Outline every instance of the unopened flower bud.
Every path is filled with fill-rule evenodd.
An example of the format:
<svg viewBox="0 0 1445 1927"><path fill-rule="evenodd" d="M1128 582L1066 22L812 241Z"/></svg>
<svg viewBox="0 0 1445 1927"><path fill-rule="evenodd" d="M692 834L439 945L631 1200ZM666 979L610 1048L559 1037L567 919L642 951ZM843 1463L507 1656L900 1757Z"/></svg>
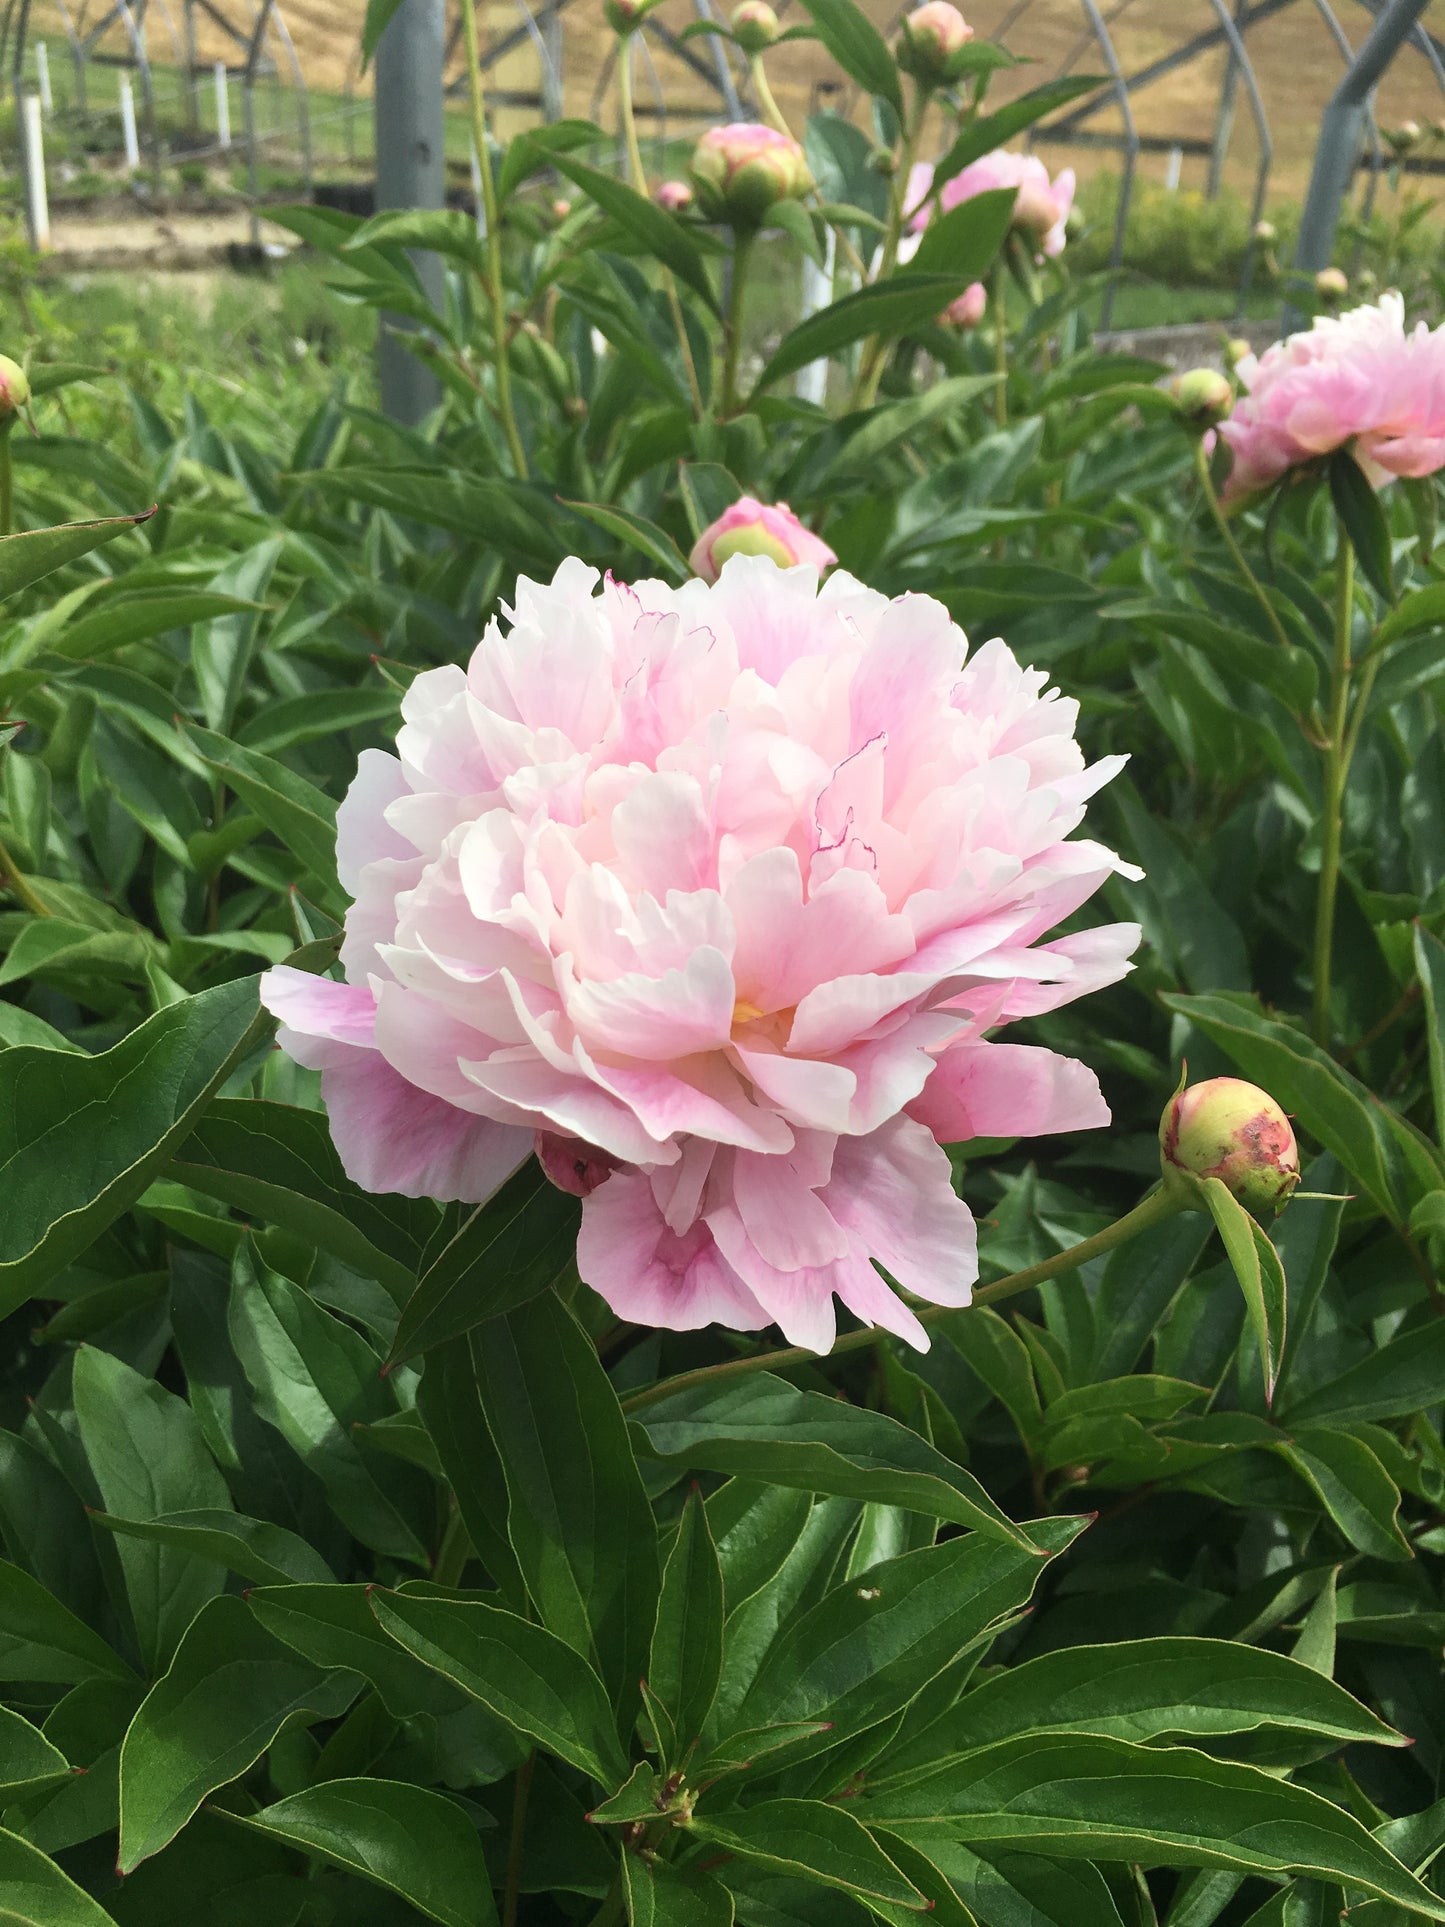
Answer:
<svg viewBox="0 0 1445 1927"><path fill-rule="evenodd" d="M608 24L617 35L624 38L636 30L661 0L604 0L604 14Z"/></svg>
<svg viewBox="0 0 1445 1927"><path fill-rule="evenodd" d="M682 213L693 205L694 195L692 187L685 181L672 179L661 182L655 189L653 198L658 206L670 213Z"/></svg>
<svg viewBox="0 0 1445 1927"><path fill-rule="evenodd" d="M551 208L553 216L558 222L564 221L572 211L571 202L564 198L559 198L552 201Z"/></svg>
<svg viewBox="0 0 1445 1927"><path fill-rule="evenodd" d="M949 304L940 318L946 323L963 330L975 329L983 320L987 307L987 292L983 283L977 282L968 286L962 294Z"/></svg>
<svg viewBox="0 0 1445 1927"><path fill-rule="evenodd" d="M539 1129L534 1137L534 1150L545 1176L557 1188L573 1196L586 1197L610 1176L618 1162L602 1150L581 1140Z"/></svg>
<svg viewBox="0 0 1445 1927"><path fill-rule="evenodd" d="M762 124L738 123L708 130L698 142L688 169L700 208L709 219L723 221L743 230L760 226L771 208L783 200L797 198L809 190L813 183L801 146L789 136Z"/></svg>
<svg viewBox="0 0 1445 1927"><path fill-rule="evenodd" d="M837 563L837 556L823 540L806 528L784 503L768 506L748 496L735 502L701 534L688 559L692 570L706 582L716 581L726 560L735 555L767 556L784 568L808 562L821 571Z"/></svg>
<svg viewBox="0 0 1445 1927"><path fill-rule="evenodd" d="M949 0L926 0L925 4L904 16L894 50L898 66L925 86L935 86L957 77L964 65L963 50L974 35L974 30Z"/></svg>
<svg viewBox="0 0 1445 1927"><path fill-rule="evenodd" d="M1192 1201L1200 1181L1217 1177L1238 1201L1255 1214L1281 1211L1300 1182L1299 1153L1288 1117L1262 1088L1226 1075L1179 1091L1164 1111L1159 1130L1162 1175L1166 1188L1182 1191Z"/></svg>
<svg viewBox="0 0 1445 1927"><path fill-rule="evenodd" d="M1371 293L1378 287L1378 277L1374 270L1368 267L1362 267L1357 272L1355 278L1357 287L1361 293Z"/></svg>
<svg viewBox="0 0 1445 1927"><path fill-rule="evenodd" d="M1191 424L1200 428L1212 427L1225 420L1232 410L1235 398L1233 385L1224 373L1208 368L1195 368L1175 376L1170 384L1170 392L1182 417Z"/></svg>
<svg viewBox="0 0 1445 1927"><path fill-rule="evenodd" d="M1273 223L1263 219L1255 223L1253 230L1253 237L1255 241L1264 246L1271 246L1277 238L1277 232Z"/></svg>
<svg viewBox="0 0 1445 1927"><path fill-rule="evenodd" d="M1418 122L1409 118L1385 136L1396 153L1404 153L1418 144L1422 138L1422 130Z"/></svg>
<svg viewBox="0 0 1445 1927"><path fill-rule="evenodd" d="M1320 270L1315 277L1315 288L1317 296L1324 301L1333 302L1345 297L1349 291L1348 277L1342 269L1331 266Z"/></svg>
<svg viewBox="0 0 1445 1927"><path fill-rule="evenodd" d="M781 30L777 15L767 0L744 0L731 14L730 25L734 38L745 53L751 57L761 53L777 41Z"/></svg>
<svg viewBox="0 0 1445 1927"><path fill-rule="evenodd" d="M1224 351L1227 364L1232 368L1253 354L1252 344L1245 337L1233 337L1226 342Z"/></svg>
<svg viewBox="0 0 1445 1927"><path fill-rule="evenodd" d="M893 176L898 170L898 157L891 149L880 147L870 155L868 164L872 171L885 178Z"/></svg>
<svg viewBox="0 0 1445 1927"><path fill-rule="evenodd" d="M0 355L0 423L8 424L20 410L26 406L31 398L30 384L23 368L9 357Z"/></svg>

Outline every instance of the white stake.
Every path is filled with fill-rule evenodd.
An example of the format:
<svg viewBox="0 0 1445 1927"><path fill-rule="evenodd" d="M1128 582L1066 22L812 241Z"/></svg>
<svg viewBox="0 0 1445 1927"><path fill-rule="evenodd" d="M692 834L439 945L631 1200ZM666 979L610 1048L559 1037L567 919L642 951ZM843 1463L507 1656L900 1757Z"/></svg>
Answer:
<svg viewBox="0 0 1445 1927"><path fill-rule="evenodd" d="M470 157L471 179L474 203L476 229L479 236L485 237L486 229L485 203L483 196L483 186L480 163L474 141L470 148Z"/></svg>
<svg viewBox="0 0 1445 1927"><path fill-rule="evenodd" d="M228 78L226 64L223 60L217 60L213 67L217 130L217 146L222 151L229 151L231 144L231 132L229 108Z"/></svg>
<svg viewBox="0 0 1445 1927"><path fill-rule="evenodd" d="M122 71L119 76L119 101L126 168L133 173L140 169L140 158L133 93L129 75Z"/></svg>
<svg viewBox="0 0 1445 1927"><path fill-rule="evenodd" d="M36 74L39 100L45 117L50 117L53 113L53 100L48 63L48 50L45 42L36 42L35 50Z"/></svg>
<svg viewBox="0 0 1445 1927"><path fill-rule="evenodd" d="M1174 145L1168 151L1165 184L1166 190L1172 192L1177 190L1180 182L1183 156L1182 146Z"/></svg>
<svg viewBox="0 0 1445 1927"><path fill-rule="evenodd" d="M27 225L32 248L39 253L49 248L50 230L44 159L41 103L38 94L27 92L22 97L20 122Z"/></svg>
<svg viewBox="0 0 1445 1927"><path fill-rule="evenodd" d="M836 245L836 235L830 226L827 232L824 263L820 268L810 256L804 255L802 289L802 319L806 319L829 304L833 300ZM829 364L826 359L818 359L798 371L795 384L795 392L799 398L821 406L825 402Z"/></svg>

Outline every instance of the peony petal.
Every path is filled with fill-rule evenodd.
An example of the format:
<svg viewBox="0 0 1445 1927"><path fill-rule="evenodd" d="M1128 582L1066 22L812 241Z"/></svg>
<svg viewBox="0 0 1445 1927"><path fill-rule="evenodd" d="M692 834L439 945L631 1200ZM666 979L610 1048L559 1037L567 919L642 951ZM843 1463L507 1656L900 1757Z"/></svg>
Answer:
<svg viewBox="0 0 1445 1927"><path fill-rule="evenodd" d="M926 1126L940 1143L962 1142L973 1137L1024 1137L1097 1128L1108 1124L1111 1118L1095 1073L1082 1063L1040 1047L979 1042L960 1044L943 1053L921 1096L909 1105L909 1114Z"/></svg>
<svg viewBox="0 0 1445 1927"><path fill-rule="evenodd" d="M634 1323L680 1330L694 1329L716 1322L737 1330L757 1330L770 1322L769 1316L724 1259L707 1227L699 1222L681 1236L670 1229L658 1209L649 1181L639 1173L617 1172L584 1199L577 1258L580 1275L620 1317Z"/></svg>
<svg viewBox="0 0 1445 1927"><path fill-rule="evenodd" d="M474 1203L483 1203L532 1152L533 1133L472 1116L416 1088L374 1052L352 1052L347 1062L331 1064L322 1074L322 1092L338 1154L350 1180L369 1191Z"/></svg>
<svg viewBox="0 0 1445 1927"><path fill-rule="evenodd" d="M358 1049L375 1050L376 1000L369 986L340 983L281 964L262 974L259 990L261 1004L279 1021L278 1043L296 1061L313 1069L347 1061Z"/></svg>

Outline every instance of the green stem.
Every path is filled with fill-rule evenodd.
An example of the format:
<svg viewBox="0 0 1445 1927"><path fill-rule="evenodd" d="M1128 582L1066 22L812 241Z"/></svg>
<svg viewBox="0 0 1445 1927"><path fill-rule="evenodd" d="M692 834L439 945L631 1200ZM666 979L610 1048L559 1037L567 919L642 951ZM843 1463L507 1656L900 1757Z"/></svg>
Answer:
<svg viewBox="0 0 1445 1927"><path fill-rule="evenodd" d="M1323 1047L1329 1044L1333 936L1341 849L1343 801L1348 765L1356 737L1347 734L1353 600L1353 550L1343 526L1338 531L1330 701L1322 783L1321 850L1313 950L1311 1031L1315 1041Z"/></svg>
<svg viewBox="0 0 1445 1927"><path fill-rule="evenodd" d="M1035 1265L1006 1276L974 1292L971 1307L996 1303L1075 1269L1188 1208L1162 1187L1156 1187L1133 1209L1104 1230ZM696 1386L746 1376L759 1371L777 1371L821 1363L819 1355L800 1346L751 1355L686 1372L660 1382L622 1402L622 1410L629 1413ZM883 1335L878 1327L867 1327L840 1337L826 1356L830 1358L877 1344ZM970 1307L928 1306L919 1312L920 1323L931 1327L948 1318L964 1315Z"/></svg>
<svg viewBox="0 0 1445 1927"><path fill-rule="evenodd" d="M792 139L791 130L776 102L765 74L762 55L757 53L750 59L750 73L764 123Z"/></svg>
<svg viewBox="0 0 1445 1927"><path fill-rule="evenodd" d="M1261 584L1251 569L1229 525L1214 487L1204 441L1202 437L1196 440L1195 461L1202 489L1213 520L1242 578L1254 596L1266 618L1277 642L1284 647L1291 646L1278 614Z"/></svg>
<svg viewBox="0 0 1445 1927"><path fill-rule="evenodd" d="M590 1927L613 1927L624 1918L626 1910L626 1895L624 1878L620 1870L601 1907L593 1918Z"/></svg>
<svg viewBox="0 0 1445 1927"><path fill-rule="evenodd" d="M1005 260L1001 251L993 273L991 295L993 311L996 385L995 390L995 414L998 427L1006 427L1008 420L1007 378L1008 368L1007 307L1007 273Z"/></svg>
<svg viewBox="0 0 1445 1927"><path fill-rule="evenodd" d="M725 329L726 344L720 410L720 417L726 420L738 411L738 376L742 339L742 326L747 276L756 235L752 229L735 229L734 234L734 253Z"/></svg>
<svg viewBox="0 0 1445 1927"><path fill-rule="evenodd" d="M660 271L675 328L693 407L694 419L700 422L705 412L698 375L683 311L674 278L670 270L664 266Z"/></svg>
<svg viewBox="0 0 1445 1927"><path fill-rule="evenodd" d="M491 161L480 62L480 50L474 0L461 0L460 10L468 72L472 136L477 151L486 231L486 270L483 280L492 315L498 406L508 446L518 477L527 479L527 463L515 415L512 397L503 267L501 225Z"/></svg>
<svg viewBox="0 0 1445 1927"><path fill-rule="evenodd" d="M460 1510L454 1502L433 1567L433 1581L438 1585L453 1587L458 1586L472 1549Z"/></svg>
<svg viewBox="0 0 1445 1927"><path fill-rule="evenodd" d="M510 1836L500 1919L501 1927L516 1927L524 1853L525 1834L530 1794L536 1759L535 1753L530 1753L518 1770L515 1783Z"/></svg>
<svg viewBox="0 0 1445 1927"><path fill-rule="evenodd" d="M633 185L640 194L647 194L646 176L636 127L632 83L632 66L633 34L619 36L617 58L619 103L625 144Z"/></svg>
<svg viewBox="0 0 1445 1927"><path fill-rule="evenodd" d="M38 897L18 867L6 846L0 841L0 889L6 889L27 909L36 916L47 917L53 914Z"/></svg>
<svg viewBox="0 0 1445 1927"><path fill-rule="evenodd" d="M913 107L905 126L890 188L889 212L875 282L882 282L894 269L903 232L908 186L929 101L928 91L920 87L916 93ZM888 343L884 337L874 335L865 343L851 406L855 409L868 406L875 400L887 357Z"/></svg>
<svg viewBox="0 0 1445 1927"><path fill-rule="evenodd" d="M0 424L0 537L8 537L14 531L14 501L12 455L10 438L14 423L13 415Z"/></svg>

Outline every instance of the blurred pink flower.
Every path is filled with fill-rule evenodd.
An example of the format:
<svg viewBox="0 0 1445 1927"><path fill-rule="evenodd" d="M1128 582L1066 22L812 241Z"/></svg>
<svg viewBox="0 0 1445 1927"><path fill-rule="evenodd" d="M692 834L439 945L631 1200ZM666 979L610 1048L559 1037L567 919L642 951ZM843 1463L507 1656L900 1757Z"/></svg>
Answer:
<svg viewBox="0 0 1445 1927"><path fill-rule="evenodd" d="M1238 362L1235 373L1244 391L1219 431L1234 454L1224 493L1234 498L1269 486L1288 470L1351 443L1359 463L1377 488L1394 476L1421 477L1445 467L1445 325L1431 332L1423 321L1407 334L1402 296L1388 291L1377 302L1337 316L1318 316L1311 327Z"/></svg>
<svg viewBox="0 0 1445 1927"><path fill-rule="evenodd" d="M667 212L678 213L686 211L693 204L694 196L692 187L685 181L670 179L662 181L655 189L653 196L656 203Z"/></svg>
<svg viewBox="0 0 1445 1927"><path fill-rule="evenodd" d="M802 146L788 135L762 123L734 123L708 129L697 142L688 169L699 207L709 220L726 220L745 227L757 226L777 202L807 194L813 184Z"/></svg>
<svg viewBox="0 0 1445 1927"><path fill-rule="evenodd" d="M1067 167L1052 182L1044 163L1036 157L999 148L971 163L944 185L939 196L940 209L945 212L983 192L1013 187L1017 192L1012 225L1031 236L1046 256L1057 257L1065 247L1067 219L1074 201L1075 171ZM922 163L911 171L906 200L913 228L921 232L932 212L932 205L921 206L932 184L933 169Z"/></svg>
<svg viewBox="0 0 1445 1927"><path fill-rule="evenodd" d="M745 495L733 504L700 535L689 556L689 567L706 582L716 581L723 565L734 554L765 555L784 568L808 562L821 572L836 564L838 558L826 542L806 528L784 502L769 506Z"/></svg>
<svg viewBox="0 0 1445 1927"><path fill-rule="evenodd" d="M481 1201L541 1142L546 1170L583 1199L578 1267L622 1318L670 1327L779 1325L790 1340L823 1351L835 1336L834 1300L922 1346L926 1332L888 1283L943 1305L967 1304L976 1271L974 1229L940 1142L1098 1127L1109 1117L1092 1070L1046 1049L989 1041L1002 1023L1043 1013L1125 974L1138 929L1116 924L1046 940L1122 864L1108 848L1071 837L1118 757L1087 767L1073 734L1077 710L995 640L972 654L943 606L919 594L890 601L847 576L735 555L715 583L619 585L572 559L545 585L520 580L509 627L493 621L468 665L424 672L406 695L396 757L369 749L339 813L339 873L354 898L342 950L346 984L274 968L262 986L285 1049L320 1072L333 1135L348 1173L369 1189Z"/></svg>
<svg viewBox="0 0 1445 1927"><path fill-rule="evenodd" d="M987 292L983 283L974 282L945 309L942 319L956 327L966 330L980 326L987 309Z"/></svg>

